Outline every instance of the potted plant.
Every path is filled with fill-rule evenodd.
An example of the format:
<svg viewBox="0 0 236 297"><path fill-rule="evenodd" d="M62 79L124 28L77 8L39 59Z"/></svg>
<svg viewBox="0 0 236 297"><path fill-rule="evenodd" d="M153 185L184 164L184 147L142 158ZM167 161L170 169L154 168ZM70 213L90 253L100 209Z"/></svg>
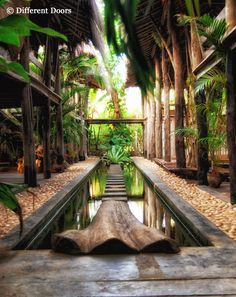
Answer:
<svg viewBox="0 0 236 297"><path fill-rule="evenodd" d="M222 147L224 147L226 140L226 133L222 133L217 135L213 135L209 134L207 138L202 139L202 141L207 141L210 156L211 162L211 167L209 171L207 176L209 185L212 187L216 188L220 187L221 183L222 183L222 179L219 172L217 170L217 164L219 160L217 153L219 152Z"/></svg>

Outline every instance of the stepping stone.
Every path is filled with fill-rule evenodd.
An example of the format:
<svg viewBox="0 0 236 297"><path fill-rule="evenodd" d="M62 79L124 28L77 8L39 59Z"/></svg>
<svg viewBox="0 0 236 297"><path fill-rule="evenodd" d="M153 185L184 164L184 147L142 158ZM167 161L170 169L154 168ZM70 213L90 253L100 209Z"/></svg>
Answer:
<svg viewBox="0 0 236 297"><path fill-rule="evenodd" d="M124 180L122 179L116 180L112 179L108 179L107 182L124 182Z"/></svg>
<svg viewBox="0 0 236 297"><path fill-rule="evenodd" d="M118 185L107 185L106 188L115 188L113 189L117 188L122 187L120 188L125 188L125 185L120 185L122 186Z"/></svg>
<svg viewBox="0 0 236 297"><path fill-rule="evenodd" d="M110 200L115 201L128 201L127 197L112 197L110 198L102 198L102 202L107 201L112 201Z"/></svg>
<svg viewBox="0 0 236 297"><path fill-rule="evenodd" d="M104 194L103 197L116 197L125 196L126 198L127 194L126 192L112 192L114 193L110 192L108 192Z"/></svg>
<svg viewBox="0 0 236 297"><path fill-rule="evenodd" d="M118 188L113 188L105 189L105 193L108 192L122 192L126 189L122 187L123 188L120 187Z"/></svg>

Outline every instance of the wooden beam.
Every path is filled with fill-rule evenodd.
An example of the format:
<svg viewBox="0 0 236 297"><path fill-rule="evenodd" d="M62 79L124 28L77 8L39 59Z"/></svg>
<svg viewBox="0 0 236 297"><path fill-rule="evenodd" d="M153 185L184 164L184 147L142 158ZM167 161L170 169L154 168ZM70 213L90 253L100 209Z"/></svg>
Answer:
<svg viewBox="0 0 236 297"><path fill-rule="evenodd" d="M117 124L121 123L130 124L144 124L146 122L146 118L144 119L132 119L124 118L120 118L118 119L86 119L85 122L90 125L91 124L100 124L98 125L105 124Z"/></svg>
<svg viewBox="0 0 236 297"><path fill-rule="evenodd" d="M33 111L32 96L30 84L28 83L23 87L22 91L21 104L22 109L23 131L23 140L24 162L24 183L30 185L28 186L35 187L37 184L36 174L35 159L35 147L33 133ZM26 71L29 71L29 38L26 38L21 52L21 62Z"/></svg>

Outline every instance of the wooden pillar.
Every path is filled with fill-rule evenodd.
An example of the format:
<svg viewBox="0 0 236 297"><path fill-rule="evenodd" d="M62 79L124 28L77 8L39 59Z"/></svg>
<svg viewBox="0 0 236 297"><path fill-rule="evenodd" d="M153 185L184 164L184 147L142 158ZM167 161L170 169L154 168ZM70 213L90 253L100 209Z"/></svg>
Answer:
<svg viewBox="0 0 236 297"><path fill-rule="evenodd" d="M207 142L198 141L208 136L207 118L205 111L197 107L206 103L206 100L204 92L200 94L195 95L196 113L198 133L197 154L197 158L198 174L197 172L198 180L198 184L203 185L208 185L207 176L207 172L209 171L208 148ZM197 30L196 22L191 22L191 60L192 68L194 69L201 63L202 59L202 51Z"/></svg>
<svg viewBox="0 0 236 297"><path fill-rule="evenodd" d="M88 99L86 98L82 100L82 97L81 99L81 110L80 114L81 120L82 133L80 146L79 155L79 160L82 161L84 160L88 157L87 148L88 150L87 146L88 142L87 135L87 129L84 118L88 117L87 116Z"/></svg>
<svg viewBox="0 0 236 297"><path fill-rule="evenodd" d="M143 136L143 152L144 158L147 158L147 126L148 124L147 119L144 123ZM145 119L147 116L147 101L146 96L142 96L142 99L143 113Z"/></svg>
<svg viewBox="0 0 236 297"><path fill-rule="evenodd" d="M51 102L50 98L46 98L45 103L43 107L43 137L44 159L44 178L47 179L51 177L50 164L50 137L51 115ZM47 87L50 88L51 86L52 63L52 41L50 37L47 37L47 41L45 54L44 75L44 80Z"/></svg>
<svg viewBox="0 0 236 297"><path fill-rule="evenodd" d="M32 96L31 87L28 82L24 87L22 91L21 105L22 109L23 131L23 141L24 163L24 183L29 186L33 187L37 186L36 170L35 161L35 146L33 134L33 109ZM25 38L25 41L21 53L21 62L26 71L29 71L29 38Z"/></svg>
<svg viewBox="0 0 236 297"><path fill-rule="evenodd" d="M161 90L161 76L160 61L157 59L155 59L155 64L156 82L155 81L156 89L156 109L155 128L155 135L156 153L156 157L160 159L162 159L163 155L162 150L163 150L162 145L162 109Z"/></svg>
<svg viewBox="0 0 236 297"><path fill-rule="evenodd" d="M170 129L170 107L169 92L170 90L168 86L166 86L165 85L163 94L164 106L164 159L166 162L170 162L171 160L171 148Z"/></svg>
<svg viewBox="0 0 236 297"><path fill-rule="evenodd" d="M182 129L184 128L184 84L185 79L184 74L185 72L183 68L184 63L182 53L182 47L180 43L181 38L183 38L183 34L181 37L178 24L176 23L176 19L175 15L177 6L176 5L176 1L167 1L167 7L168 11L167 16L167 23L168 33L170 34L172 42L173 62L174 73L175 91L175 130ZM176 134L175 137L176 166L178 168L186 168L185 148L184 141L184 136L180 134Z"/></svg>
<svg viewBox="0 0 236 297"><path fill-rule="evenodd" d="M171 157L170 138L170 119L169 102L169 98L170 84L168 74L167 63L165 50L166 49L162 48L162 67L163 87L163 91L164 111L164 159L167 163L171 161Z"/></svg>
<svg viewBox="0 0 236 297"><path fill-rule="evenodd" d="M230 186L230 199L232 204L236 204L236 70L235 66L236 60L236 49L230 50L227 54L226 68L227 82L227 136L228 148L229 164Z"/></svg>
<svg viewBox="0 0 236 297"><path fill-rule="evenodd" d="M64 159L64 142L63 123L62 103L61 100L57 106L56 104L56 131L57 129L56 136L56 145L58 156L58 164L60 165L63 163ZM60 70L59 59L59 55L58 53L57 60L56 78L55 85L55 92L59 95L61 95L61 89ZM57 50L58 52L58 48L57 46Z"/></svg>
<svg viewBox="0 0 236 297"><path fill-rule="evenodd" d="M235 25L236 27L236 1L234 0L225 0L226 17L226 21L228 25L228 29L229 31L234 28Z"/></svg>
<svg viewBox="0 0 236 297"><path fill-rule="evenodd" d="M156 157L155 142L155 120L156 106L155 100L153 94L149 93L148 98L149 96L149 112L148 117L149 121L148 134L148 138L147 140L149 144L148 147L148 158L151 159L155 158Z"/></svg>

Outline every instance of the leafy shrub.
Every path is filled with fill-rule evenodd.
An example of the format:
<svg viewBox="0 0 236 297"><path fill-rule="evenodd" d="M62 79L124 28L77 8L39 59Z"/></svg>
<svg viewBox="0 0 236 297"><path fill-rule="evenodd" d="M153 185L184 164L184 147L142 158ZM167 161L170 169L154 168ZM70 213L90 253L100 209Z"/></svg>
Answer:
<svg viewBox="0 0 236 297"><path fill-rule="evenodd" d="M132 162L132 161L129 156L128 152L124 149L124 147L116 145L113 145L110 150L106 153L102 159L105 163L109 165L109 164L113 163L114 164L121 164L128 163Z"/></svg>

